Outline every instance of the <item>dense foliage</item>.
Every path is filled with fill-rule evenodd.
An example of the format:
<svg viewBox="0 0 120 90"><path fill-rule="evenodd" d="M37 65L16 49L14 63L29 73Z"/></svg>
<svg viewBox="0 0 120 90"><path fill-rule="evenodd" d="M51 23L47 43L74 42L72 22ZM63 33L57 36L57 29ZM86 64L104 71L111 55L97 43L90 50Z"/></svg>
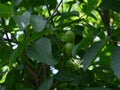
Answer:
<svg viewBox="0 0 120 90"><path fill-rule="evenodd" d="M0 90L120 90L120 36L120 0L0 0Z"/></svg>

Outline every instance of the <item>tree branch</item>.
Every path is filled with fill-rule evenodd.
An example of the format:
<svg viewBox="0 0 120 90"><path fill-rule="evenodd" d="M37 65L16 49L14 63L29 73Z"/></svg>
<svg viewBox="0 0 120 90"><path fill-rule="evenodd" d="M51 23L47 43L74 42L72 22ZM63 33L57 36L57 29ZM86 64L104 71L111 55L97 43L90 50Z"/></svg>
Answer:
<svg viewBox="0 0 120 90"><path fill-rule="evenodd" d="M31 74L35 80L36 81L34 81L37 88L39 85L39 79L37 75L27 63L24 64L26 68Z"/></svg>
<svg viewBox="0 0 120 90"><path fill-rule="evenodd" d="M98 10L98 11L100 14L102 20L105 27L107 27L107 32L109 39L109 43L111 43L115 45L117 45L117 43L114 39L114 37L109 37L111 36L110 27L110 21L109 10L104 10L102 11Z"/></svg>

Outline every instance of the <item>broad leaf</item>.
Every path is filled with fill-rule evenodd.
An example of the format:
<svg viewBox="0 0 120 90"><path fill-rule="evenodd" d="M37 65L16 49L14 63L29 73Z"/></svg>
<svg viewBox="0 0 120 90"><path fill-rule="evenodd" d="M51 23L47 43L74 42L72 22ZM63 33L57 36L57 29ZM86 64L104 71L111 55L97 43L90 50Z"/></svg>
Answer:
<svg viewBox="0 0 120 90"><path fill-rule="evenodd" d="M31 58L33 60L35 60L39 61L48 65L55 65L57 63L55 59L53 58L51 50L51 43L49 39L45 38L42 38L38 40L32 45L29 45L26 50L26 52L27 56Z"/></svg>
<svg viewBox="0 0 120 90"><path fill-rule="evenodd" d="M38 32L34 32L31 36L27 38L26 42L29 43L38 39L45 34L50 32L50 30L44 30L46 31Z"/></svg>
<svg viewBox="0 0 120 90"><path fill-rule="evenodd" d="M113 89L101 87L91 87L87 88L82 89L84 90L113 90Z"/></svg>
<svg viewBox="0 0 120 90"><path fill-rule="evenodd" d="M79 43L74 47L72 51L72 55L75 56L77 53L78 52L83 48L85 48L85 49L89 47L89 44L90 46L93 41L93 36L92 35L88 35L88 36L84 38L79 42L81 43Z"/></svg>
<svg viewBox="0 0 120 90"><path fill-rule="evenodd" d="M90 13L94 8L97 4L98 2L98 0L88 0L88 4L86 10L87 15L91 14Z"/></svg>
<svg viewBox="0 0 120 90"><path fill-rule="evenodd" d="M72 73L72 72L68 70L62 69L63 70L59 70L59 72L53 77L59 81L66 82L70 82L72 86L72 83L74 85L78 85L80 78L78 74L74 73Z"/></svg>
<svg viewBox="0 0 120 90"><path fill-rule="evenodd" d="M101 51L103 44L103 42L97 42L93 44L86 52L83 59L83 65L85 70L96 57L97 54L99 54L97 53Z"/></svg>
<svg viewBox="0 0 120 90"><path fill-rule="evenodd" d="M0 17L11 16L11 10L10 6L9 6L5 4L1 4L0 2Z"/></svg>
<svg viewBox="0 0 120 90"><path fill-rule="evenodd" d="M67 70L59 70L59 72L55 75L55 79L56 79L63 82L69 82L74 80L73 75L74 74Z"/></svg>
<svg viewBox="0 0 120 90"><path fill-rule="evenodd" d="M111 58L112 59L111 64L111 66L115 74L119 79L120 77L120 70L119 72L120 66L120 47L115 47L113 50Z"/></svg>
<svg viewBox="0 0 120 90"><path fill-rule="evenodd" d="M110 9L115 11L120 12L120 7L119 9L120 3L120 2L116 0L103 0L101 4L100 3L100 8L104 9L105 10Z"/></svg>
<svg viewBox="0 0 120 90"><path fill-rule="evenodd" d="M43 82L42 83L38 89L39 90L50 90L51 87L53 83L53 78L50 78L48 79Z"/></svg>
<svg viewBox="0 0 120 90"><path fill-rule="evenodd" d="M34 30L38 32L42 31L45 27L46 26L46 22L43 18L42 16L32 15L31 18L30 22Z"/></svg>
<svg viewBox="0 0 120 90"><path fill-rule="evenodd" d="M23 1L21 0L13 0L13 4L16 6L17 6Z"/></svg>
<svg viewBox="0 0 120 90"><path fill-rule="evenodd" d="M24 12L24 14L20 16L20 15L15 16L15 22L17 23L20 30L25 30L27 27L29 23L30 17L31 15L29 11L25 11L27 12Z"/></svg>

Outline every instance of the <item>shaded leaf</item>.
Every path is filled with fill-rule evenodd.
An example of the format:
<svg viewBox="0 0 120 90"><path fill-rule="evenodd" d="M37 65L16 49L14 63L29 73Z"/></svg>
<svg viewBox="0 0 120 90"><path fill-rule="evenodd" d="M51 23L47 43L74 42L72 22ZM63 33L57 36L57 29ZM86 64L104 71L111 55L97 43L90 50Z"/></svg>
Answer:
<svg viewBox="0 0 120 90"><path fill-rule="evenodd" d="M74 85L77 86L80 81L80 78L78 74L70 72L69 70L64 69L60 70L59 71L59 72L53 77L59 81L66 82L70 82L72 84L70 85Z"/></svg>
<svg viewBox="0 0 120 90"><path fill-rule="evenodd" d="M100 52L103 46L103 42L97 42L93 44L86 52L83 59L83 65L85 70L90 64L96 57L96 56L98 53L99 52Z"/></svg>
<svg viewBox="0 0 120 90"><path fill-rule="evenodd" d="M13 4L16 6L17 6L23 1L21 0L13 0Z"/></svg>
<svg viewBox="0 0 120 90"><path fill-rule="evenodd" d="M119 72L120 66L120 47L115 47L113 50L111 58L112 59L111 64L111 66L115 74L119 79L120 77L120 70Z"/></svg>
<svg viewBox="0 0 120 90"><path fill-rule="evenodd" d="M93 36L92 35L88 35L88 36L84 38L79 42L81 43L79 43L74 47L72 51L72 55L75 56L77 53L78 52L83 48L88 48L89 44L90 46L93 41Z"/></svg>
<svg viewBox="0 0 120 90"><path fill-rule="evenodd" d="M113 90L113 89L101 87L91 87L87 88L82 89L84 90Z"/></svg>
<svg viewBox="0 0 120 90"><path fill-rule="evenodd" d="M4 65L9 63L9 61L8 60L10 55L12 51L12 49L6 45L7 46L3 45L5 46L1 46L0 49L0 67Z"/></svg>
<svg viewBox="0 0 120 90"><path fill-rule="evenodd" d="M5 85L5 90L16 90L15 87L16 89L16 85L20 78L20 76L19 71L15 70L13 70L9 72L6 78Z"/></svg>
<svg viewBox="0 0 120 90"><path fill-rule="evenodd" d="M34 32L31 36L27 38L26 42L29 43L36 40L45 34L50 32L50 30L44 30L46 31L38 32Z"/></svg>
<svg viewBox="0 0 120 90"><path fill-rule="evenodd" d="M111 38L115 39L113 40L116 41L120 41L120 35L119 37L120 33L120 29L112 29L111 32Z"/></svg>
<svg viewBox="0 0 120 90"><path fill-rule="evenodd" d="M30 22L35 31L39 32L43 30L44 29L46 25L46 21L44 20L42 16L32 15L31 18Z"/></svg>
<svg viewBox="0 0 120 90"><path fill-rule="evenodd" d="M17 23L20 30L25 30L27 27L29 23L30 17L31 15L29 11L25 11L27 12L24 12L24 14L20 16L19 15L15 16L15 22Z"/></svg>
<svg viewBox="0 0 120 90"><path fill-rule="evenodd" d="M115 11L120 12L120 7L119 9L120 3L120 2L116 0L103 0L99 7L105 10L110 9Z"/></svg>
<svg viewBox="0 0 120 90"><path fill-rule="evenodd" d="M45 38L42 38L38 40L32 45L27 47L26 52L27 56L31 58L33 60L37 60L48 65L55 65L57 63L55 59L53 58L51 50L51 43L49 39Z"/></svg>
<svg viewBox="0 0 120 90"><path fill-rule="evenodd" d="M5 88L6 87L2 86L1 85L0 90L5 90Z"/></svg>
<svg viewBox="0 0 120 90"><path fill-rule="evenodd" d="M55 75L55 79L60 80L58 81L69 82L75 80L73 79L73 75L70 71L66 70L59 70L59 72Z"/></svg>
<svg viewBox="0 0 120 90"><path fill-rule="evenodd" d="M48 79L43 82L42 83L38 89L39 90L50 90L51 87L53 83L53 78L50 78Z"/></svg>

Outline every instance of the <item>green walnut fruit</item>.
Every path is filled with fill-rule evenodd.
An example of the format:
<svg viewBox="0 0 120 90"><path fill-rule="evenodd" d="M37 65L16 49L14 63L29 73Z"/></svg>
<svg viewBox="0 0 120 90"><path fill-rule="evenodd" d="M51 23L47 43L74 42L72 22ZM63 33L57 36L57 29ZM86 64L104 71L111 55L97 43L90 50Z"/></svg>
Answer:
<svg viewBox="0 0 120 90"><path fill-rule="evenodd" d="M65 39L66 43L74 43L75 35L73 31L67 31L65 34Z"/></svg>
<svg viewBox="0 0 120 90"><path fill-rule="evenodd" d="M73 48L74 46L74 44L70 43L66 43L64 47L65 53L66 55L70 56Z"/></svg>

